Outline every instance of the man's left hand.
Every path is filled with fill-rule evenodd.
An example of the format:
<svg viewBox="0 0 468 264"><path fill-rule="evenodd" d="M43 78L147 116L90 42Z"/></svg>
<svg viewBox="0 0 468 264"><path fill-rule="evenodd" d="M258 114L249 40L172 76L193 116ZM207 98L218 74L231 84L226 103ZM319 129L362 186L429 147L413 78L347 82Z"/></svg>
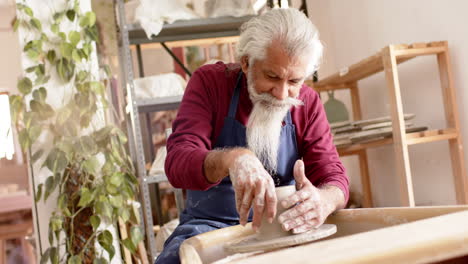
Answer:
<svg viewBox="0 0 468 264"><path fill-rule="evenodd" d="M305 174L304 164L302 160L298 160L295 164L294 169L294 176L296 183L296 187L297 191L289 197L281 201L279 201L284 208L291 208L281 214L278 218L279 221L285 231L292 230L294 234L302 233L321 226L329 215L336 209L336 205L331 201L327 199L322 190L315 187L307 178Z"/></svg>

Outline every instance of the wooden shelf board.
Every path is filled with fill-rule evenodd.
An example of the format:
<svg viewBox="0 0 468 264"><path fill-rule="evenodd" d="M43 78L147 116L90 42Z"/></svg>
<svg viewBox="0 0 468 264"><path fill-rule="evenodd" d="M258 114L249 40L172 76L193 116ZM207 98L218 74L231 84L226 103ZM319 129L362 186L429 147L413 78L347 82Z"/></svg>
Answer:
<svg viewBox="0 0 468 264"><path fill-rule="evenodd" d="M382 55L384 54L383 49L376 54L346 68L344 68L339 72L329 76L315 83L313 88L319 91L349 88L350 84L384 70ZM419 43L411 45L390 45L392 48L398 64L402 63L415 57L423 55L429 55L441 53L447 50L446 42L435 42L433 43Z"/></svg>
<svg viewBox="0 0 468 264"><path fill-rule="evenodd" d="M448 129L428 130L427 131L410 133L406 134L407 142L408 145L412 145L422 143L436 142L437 141L452 139L457 137L457 133L455 129L449 128ZM340 156L355 155L360 151L365 149L387 145L394 143L392 138L383 138L385 139L380 139L363 143L354 144L348 147L336 148Z"/></svg>
<svg viewBox="0 0 468 264"><path fill-rule="evenodd" d="M176 41L166 42L166 44L169 48L176 47L198 46L215 45L233 43L237 43L239 39L239 36L229 36L227 37L221 37L201 39L188 40ZM160 43L148 43L141 46L142 51L143 50L150 49L158 49L163 47ZM136 48L133 44L130 48L133 50L136 50Z"/></svg>
<svg viewBox="0 0 468 264"><path fill-rule="evenodd" d="M433 130L411 133L407 135L407 144L410 145L433 142L444 140L452 139L457 137L458 135L455 129L449 128L450 129Z"/></svg>

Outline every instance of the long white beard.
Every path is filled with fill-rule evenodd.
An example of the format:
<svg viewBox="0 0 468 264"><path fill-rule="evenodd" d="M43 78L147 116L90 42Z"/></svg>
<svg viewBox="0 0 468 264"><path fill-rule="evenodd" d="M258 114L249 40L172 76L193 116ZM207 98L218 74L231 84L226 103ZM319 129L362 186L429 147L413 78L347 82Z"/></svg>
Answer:
<svg viewBox="0 0 468 264"><path fill-rule="evenodd" d="M246 133L247 139L247 144L250 150L254 152L266 168L271 174L275 174L277 170L277 158L280 142L280 138L282 126L282 122L289 109L293 106L303 105L303 102L294 98L288 98L284 100L279 100L267 93L258 94L255 89L253 79L252 80L253 74L249 68L247 79L249 95L253 105L253 109L248 120Z"/></svg>

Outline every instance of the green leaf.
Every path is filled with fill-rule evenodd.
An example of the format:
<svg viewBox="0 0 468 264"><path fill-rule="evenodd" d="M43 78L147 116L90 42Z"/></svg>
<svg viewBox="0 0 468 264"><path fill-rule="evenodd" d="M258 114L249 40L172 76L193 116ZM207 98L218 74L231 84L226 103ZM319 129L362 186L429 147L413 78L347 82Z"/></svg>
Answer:
<svg viewBox="0 0 468 264"><path fill-rule="evenodd" d="M31 142L31 144L35 142L38 137L39 137L42 132L42 128L39 126L34 125L33 127L32 125L28 132L29 134L29 138Z"/></svg>
<svg viewBox="0 0 468 264"><path fill-rule="evenodd" d="M97 153L97 147L95 141L89 136L84 136L80 138L80 139L77 143L77 151L84 156L91 156Z"/></svg>
<svg viewBox="0 0 468 264"><path fill-rule="evenodd" d="M66 40L66 34L63 32L59 32L58 35L61 39L61 40L65 42Z"/></svg>
<svg viewBox="0 0 468 264"><path fill-rule="evenodd" d="M42 194L42 189L43 185L42 183L37 186L37 190L35 200L36 204L41 198Z"/></svg>
<svg viewBox="0 0 468 264"><path fill-rule="evenodd" d="M79 42L81 38L80 33L76 31L70 31L68 37L72 46L76 46Z"/></svg>
<svg viewBox="0 0 468 264"><path fill-rule="evenodd" d="M119 209L119 215L124 222L127 222L130 218L130 213L128 209L124 207L123 207Z"/></svg>
<svg viewBox="0 0 468 264"><path fill-rule="evenodd" d="M66 13L67 18L72 22L74 21L76 14L74 10L68 10Z"/></svg>
<svg viewBox="0 0 468 264"><path fill-rule="evenodd" d="M75 62L80 63L82 59L79 54L78 50L74 49L72 52L72 58Z"/></svg>
<svg viewBox="0 0 468 264"><path fill-rule="evenodd" d="M51 31L56 34L59 32L60 28L59 29L59 24L54 23L54 24L51 25Z"/></svg>
<svg viewBox="0 0 468 264"><path fill-rule="evenodd" d="M80 207L84 207L88 205L93 199L93 197L92 192L87 188L85 187L80 190L80 199L78 205Z"/></svg>
<svg viewBox="0 0 468 264"><path fill-rule="evenodd" d="M70 257L67 262L67 264L81 264L82 262L81 256L80 255L77 255Z"/></svg>
<svg viewBox="0 0 468 264"><path fill-rule="evenodd" d="M24 151L25 151L29 148L31 143L29 137L29 135L27 129L24 129L19 132L19 138L20 144L23 150Z"/></svg>
<svg viewBox="0 0 468 264"><path fill-rule="evenodd" d="M38 66L39 65L35 65L35 66L28 67L25 71L28 73L34 72Z"/></svg>
<svg viewBox="0 0 468 264"><path fill-rule="evenodd" d="M55 50L50 50L48 51L46 56L49 61L51 64L55 64L56 54Z"/></svg>
<svg viewBox="0 0 468 264"><path fill-rule="evenodd" d="M97 160L96 156L92 156L84 161L82 165L83 168L88 174L93 175L97 175L98 171L98 170L100 167L100 165L98 159Z"/></svg>
<svg viewBox="0 0 468 264"><path fill-rule="evenodd" d="M13 25L13 31L16 32L17 32L17 30L21 22L21 20L17 18L16 17Z"/></svg>
<svg viewBox="0 0 468 264"><path fill-rule="evenodd" d="M94 82L90 82L90 84L91 90L98 94L103 95L104 95L105 91L105 87L103 83L98 81L92 81Z"/></svg>
<svg viewBox="0 0 468 264"><path fill-rule="evenodd" d="M68 201L67 194L65 193L61 193L63 194L60 194L58 199L57 202L57 206L62 212L66 210L67 209L67 205Z"/></svg>
<svg viewBox="0 0 468 264"><path fill-rule="evenodd" d="M96 204L95 208L97 213L100 215L110 218L111 218L112 214L112 207L106 202L98 201Z"/></svg>
<svg viewBox="0 0 468 264"><path fill-rule="evenodd" d="M118 208L122 207L123 205L123 200L121 195L114 195L116 196L111 196L109 199L110 202L113 207Z"/></svg>
<svg viewBox="0 0 468 264"><path fill-rule="evenodd" d="M135 254L136 250L136 246L135 246L130 238L127 238L122 241L122 242L125 247L133 254Z"/></svg>
<svg viewBox="0 0 468 264"><path fill-rule="evenodd" d="M100 234L98 236L98 241L101 246L110 245L112 244L113 238L112 234L107 230L105 230Z"/></svg>
<svg viewBox="0 0 468 264"><path fill-rule="evenodd" d="M56 69L57 67L57 72L62 81L67 82L69 82L73 76L74 75L75 65L64 58L62 58L57 61ZM71 52L70 50L70 54L71 56Z"/></svg>
<svg viewBox="0 0 468 264"><path fill-rule="evenodd" d="M31 158L31 162L34 163L41 157L44 152L44 151L45 150L41 149L39 150L33 154Z"/></svg>
<svg viewBox="0 0 468 264"><path fill-rule="evenodd" d="M55 173L63 171L66 167L68 163L68 161L64 152L56 148L53 148L49 153L45 162L45 164L49 170Z"/></svg>
<svg viewBox="0 0 468 264"><path fill-rule="evenodd" d="M85 71L80 71L77 75L77 79L75 79L79 82L83 82L89 75L89 72Z"/></svg>
<svg viewBox="0 0 468 264"><path fill-rule="evenodd" d="M36 18L31 18L30 22L33 27L40 31L42 31L42 25L40 21Z"/></svg>
<svg viewBox="0 0 468 264"><path fill-rule="evenodd" d="M115 195L119 193L119 190L117 189L118 188L110 184L109 184L105 186L107 192L113 195Z"/></svg>
<svg viewBox="0 0 468 264"><path fill-rule="evenodd" d="M26 52L27 57L34 61L35 61L39 58L39 54L40 55L38 51L33 49L31 49Z"/></svg>
<svg viewBox="0 0 468 264"><path fill-rule="evenodd" d="M93 41L98 42L99 42L98 34L98 30L95 24L94 26L86 28L84 30L86 36Z"/></svg>
<svg viewBox="0 0 468 264"><path fill-rule="evenodd" d="M97 258L93 260L93 264L108 264L107 260L105 258L101 257L99 258Z"/></svg>
<svg viewBox="0 0 468 264"><path fill-rule="evenodd" d="M33 15L33 10L29 7L28 6L24 6L23 10L28 16L32 17L34 14Z"/></svg>
<svg viewBox="0 0 468 264"><path fill-rule="evenodd" d="M58 264L59 262L59 252L56 247L52 247L50 253L50 257L52 264Z"/></svg>
<svg viewBox="0 0 468 264"><path fill-rule="evenodd" d="M40 264L46 264L50 259L50 254L51 248L48 248L41 257ZM50 244L52 244L51 242Z"/></svg>
<svg viewBox="0 0 468 264"><path fill-rule="evenodd" d="M110 183L116 187L119 187L122 183L124 179L124 174L120 172L115 172L110 178Z"/></svg>
<svg viewBox="0 0 468 264"><path fill-rule="evenodd" d="M54 177L53 176L49 176L46 180L45 185L44 197L44 201L46 201L49 196L54 190L56 185L54 181Z"/></svg>
<svg viewBox="0 0 468 264"><path fill-rule="evenodd" d="M95 215L93 215L90 217L90 221L93 228L93 230L97 230L97 229L99 226L101 221L99 217Z"/></svg>
<svg viewBox="0 0 468 264"><path fill-rule="evenodd" d="M90 26L90 27L94 25L96 21L96 16L94 12L89 11L89 13L88 11L85 15L88 19L88 26Z"/></svg>
<svg viewBox="0 0 468 264"><path fill-rule="evenodd" d="M40 102L44 102L47 96L47 90L43 87L41 87L33 91L33 99L38 101Z"/></svg>
<svg viewBox="0 0 468 264"><path fill-rule="evenodd" d="M27 77L23 77L18 83L17 87L20 92L24 95L26 95L30 93L32 89L32 84L31 80Z"/></svg>
<svg viewBox="0 0 468 264"><path fill-rule="evenodd" d="M130 233L132 242L134 245L138 245L143 239L143 236L141 231L139 227L140 226L133 226L131 229Z"/></svg>
<svg viewBox="0 0 468 264"><path fill-rule="evenodd" d="M10 106L12 113L12 120L15 124L17 122L17 118L19 113L24 109L24 105L22 97L18 95L10 95L9 98Z"/></svg>
<svg viewBox="0 0 468 264"><path fill-rule="evenodd" d="M58 12L54 14L53 17L54 21L57 23L59 23L62 18L63 18L64 12Z"/></svg>
<svg viewBox="0 0 468 264"><path fill-rule="evenodd" d="M53 216L50 221L51 223L52 230L55 232L55 231L59 231L63 229L63 221L61 217L57 216Z"/></svg>
<svg viewBox="0 0 468 264"><path fill-rule="evenodd" d="M64 42L60 44L60 49L62 56L66 58L66 59L70 59L71 58L74 47L73 45L67 42Z"/></svg>

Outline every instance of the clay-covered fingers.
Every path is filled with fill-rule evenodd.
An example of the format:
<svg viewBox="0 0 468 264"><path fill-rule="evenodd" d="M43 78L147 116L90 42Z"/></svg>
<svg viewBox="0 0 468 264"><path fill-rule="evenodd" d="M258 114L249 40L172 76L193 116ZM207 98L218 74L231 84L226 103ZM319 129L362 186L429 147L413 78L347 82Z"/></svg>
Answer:
<svg viewBox="0 0 468 264"><path fill-rule="evenodd" d="M305 201L314 196L313 191L309 189L304 189L296 192L292 195L281 201L281 206L282 204L283 208L289 208L293 206L298 203Z"/></svg>
<svg viewBox="0 0 468 264"><path fill-rule="evenodd" d="M256 191L251 188L245 188L243 195L240 199L240 203L238 212L239 214L239 221L241 225L245 225L247 222L250 208L251 208L254 192L254 191Z"/></svg>
<svg viewBox="0 0 468 264"><path fill-rule="evenodd" d="M315 202L311 200L307 200L303 202L302 202L291 208L282 213L278 218L279 223L284 223L285 221L292 220L296 218L304 215L309 212L314 211L317 206Z"/></svg>
<svg viewBox="0 0 468 264"><path fill-rule="evenodd" d="M309 231L318 227L317 220L313 221L312 221L299 226L292 229L292 233L294 234L298 234L303 233Z"/></svg>
<svg viewBox="0 0 468 264"><path fill-rule="evenodd" d="M262 180L258 180L256 183L255 190L255 194L253 206L253 216L252 227L254 231L257 231L261 224L262 217L264 213L265 203L265 199L266 187Z"/></svg>

